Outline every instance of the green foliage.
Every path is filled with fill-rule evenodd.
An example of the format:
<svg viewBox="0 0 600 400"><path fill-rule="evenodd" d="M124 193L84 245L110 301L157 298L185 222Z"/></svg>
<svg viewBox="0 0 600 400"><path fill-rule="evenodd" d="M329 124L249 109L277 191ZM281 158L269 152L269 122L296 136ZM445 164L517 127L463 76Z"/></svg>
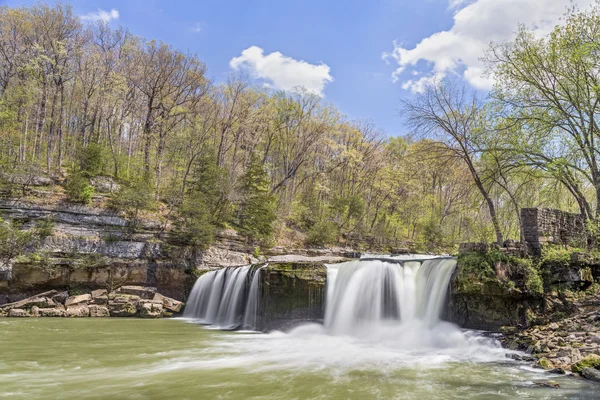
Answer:
<svg viewBox="0 0 600 400"><path fill-rule="evenodd" d="M576 363L571 366L571 371L576 373L580 373L585 368L600 368L600 355L593 354L589 354L589 355L585 357Z"/></svg>
<svg viewBox="0 0 600 400"><path fill-rule="evenodd" d="M205 249L212 244L218 227L223 226L228 219L230 210L229 203L226 198L225 172L217 165L215 156L212 152L208 152L199 158L195 164L190 184L186 193L184 201L178 207L175 222L175 229L173 233L173 240L182 245L190 246L199 250Z"/></svg>
<svg viewBox="0 0 600 400"><path fill-rule="evenodd" d="M313 226L309 229L307 233L306 244L310 246L316 246L321 247L326 245L335 243L337 236L337 229L336 225L330 222L318 222Z"/></svg>
<svg viewBox="0 0 600 400"><path fill-rule="evenodd" d="M5 263L14 258L23 254L28 246L32 241L34 237L34 232L21 230L20 224L13 222L6 222L0 218L0 261Z"/></svg>
<svg viewBox="0 0 600 400"><path fill-rule="evenodd" d="M271 237L274 231L273 224L276 218L275 212L277 199L269 190L269 178L267 173L257 157L253 157L247 170L240 180L240 190L243 198L238 211L238 221L237 225L240 232L249 238L261 241L268 241Z"/></svg>
<svg viewBox="0 0 600 400"><path fill-rule="evenodd" d="M52 236L55 224L51 217L47 217L38 220L35 230L38 237L42 240L47 237Z"/></svg>
<svg viewBox="0 0 600 400"><path fill-rule="evenodd" d="M94 187L89 184L89 179L84 176L81 172L77 172L73 171L67 179L65 186L65 192L69 200L77 203L81 203L86 204L90 203L94 195L95 191Z"/></svg>
<svg viewBox="0 0 600 400"><path fill-rule="evenodd" d="M92 143L81 149L79 154L80 168L83 175L87 177L94 177L102 174L107 163L107 151L99 144Z"/></svg>
<svg viewBox="0 0 600 400"><path fill-rule="evenodd" d="M519 290L537 296L541 296L544 292L543 280L537 267L533 263L532 259L507 256L507 255L497 250L492 250L485 253L474 252L458 255L458 274L457 281L462 291L467 292L479 292L485 287L490 285L499 289L511 290ZM509 274L501 279L496 276L496 265L504 265Z"/></svg>
<svg viewBox="0 0 600 400"><path fill-rule="evenodd" d="M128 219L130 224L129 226L132 230L136 229L140 222L139 215L141 211L151 209L154 204L154 200L152 188L145 179L139 179L127 184L123 184L119 190L109 199L109 207L115 210L125 211L126 216Z"/></svg>

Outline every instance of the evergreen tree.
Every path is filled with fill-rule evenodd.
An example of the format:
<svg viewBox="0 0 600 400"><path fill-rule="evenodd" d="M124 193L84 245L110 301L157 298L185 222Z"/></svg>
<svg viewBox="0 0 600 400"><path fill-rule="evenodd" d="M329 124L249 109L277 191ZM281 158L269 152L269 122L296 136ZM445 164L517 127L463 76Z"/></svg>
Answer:
<svg viewBox="0 0 600 400"><path fill-rule="evenodd" d="M259 159L253 156L246 172L240 179L240 187L243 198L238 213L238 225L240 232L249 238L264 241L270 239L274 231L273 224L276 218L276 197L269 190L269 179L268 175Z"/></svg>

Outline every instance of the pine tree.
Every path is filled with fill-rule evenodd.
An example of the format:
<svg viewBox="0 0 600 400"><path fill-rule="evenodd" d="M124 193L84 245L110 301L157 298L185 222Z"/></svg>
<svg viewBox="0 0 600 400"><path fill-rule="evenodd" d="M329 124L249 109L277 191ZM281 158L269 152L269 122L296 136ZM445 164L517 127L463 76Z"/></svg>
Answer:
<svg viewBox="0 0 600 400"><path fill-rule="evenodd" d="M252 157L251 162L246 172L240 179L240 187L243 197L238 214L238 223L239 231L250 239L254 239L264 241L270 239L274 231L273 224L276 218L276 197L269 190L269 179L268 175L260 161L257 157Z"/></svg>

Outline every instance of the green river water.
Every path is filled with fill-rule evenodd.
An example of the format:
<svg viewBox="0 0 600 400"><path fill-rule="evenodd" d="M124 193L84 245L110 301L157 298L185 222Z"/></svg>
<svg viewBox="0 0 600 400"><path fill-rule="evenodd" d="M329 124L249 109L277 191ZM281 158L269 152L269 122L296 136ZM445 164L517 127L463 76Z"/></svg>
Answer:
<svg viewBox="0 0 600 400"><path fill-rule="evenodd" d="M580 379L548 375L525 364L501 358L504 350L471 343L451 350L405 348L394 344L393 338L397 336L393 331L371 340L327 335L318 325L305 326L290 333L255 334L212 330L181 320L101 319L0 319L0 399L52 399L511 399L520 398L543 399L600 399L600 386ZM536 387L533 382L553 379L561 385L560 389Z"/></svg>

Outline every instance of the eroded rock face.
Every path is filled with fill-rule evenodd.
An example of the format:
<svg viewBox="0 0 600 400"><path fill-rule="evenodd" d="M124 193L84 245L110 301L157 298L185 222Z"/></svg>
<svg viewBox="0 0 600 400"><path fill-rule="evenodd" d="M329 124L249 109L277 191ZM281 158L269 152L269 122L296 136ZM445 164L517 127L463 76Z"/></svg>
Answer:
<svg viewBox="0 0 600 400"><path fill-rule="evenodd" d="M271 263L265 268L261 270L261 292L259 309L258 330L289 329L303 322L311 321L316 322L324 319L325 293L325 288L327 273L327 269L323 263L298 263Z"/></svg>

